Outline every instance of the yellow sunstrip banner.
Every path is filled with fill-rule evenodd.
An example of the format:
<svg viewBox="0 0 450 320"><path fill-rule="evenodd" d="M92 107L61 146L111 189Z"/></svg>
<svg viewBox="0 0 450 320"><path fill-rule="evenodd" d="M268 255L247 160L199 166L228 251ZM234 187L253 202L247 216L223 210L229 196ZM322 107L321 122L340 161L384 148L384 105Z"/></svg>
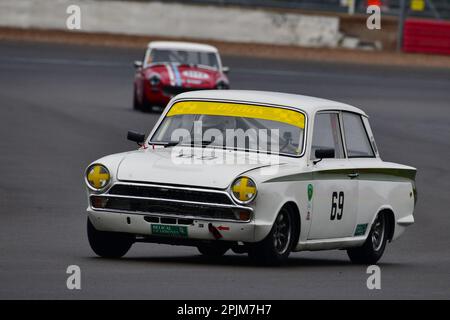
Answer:
<svg viewBox="0 0 450 320"><path fill-rule="evenodd" d="M280 108L245 104L216 102L200 101L181 101L172 106L167 115L169 117L179 115L207 115L226 116L250 118L277 121L301 128L303 129L305 124L305 118L303 114L299 112L287 109Z"/></svg>

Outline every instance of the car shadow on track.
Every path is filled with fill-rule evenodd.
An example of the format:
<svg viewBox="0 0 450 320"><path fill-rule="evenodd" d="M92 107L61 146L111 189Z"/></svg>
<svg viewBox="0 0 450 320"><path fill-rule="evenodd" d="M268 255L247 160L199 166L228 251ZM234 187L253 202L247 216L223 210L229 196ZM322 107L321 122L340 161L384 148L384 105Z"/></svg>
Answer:
<svg viewBox="0 0 450 320"><path fill-rule="evenodd" d="M191 265L203 266L232 267L263 268L291 268L312 267L317 268L324 267L324 268L345 266L348 267L361 267L361 265L353 265L349 260L315 258L296 256L290 257L284 265L272 267L259 265L250 260L246 255L227 255L220 257L207 257L200 255L191 255L187 256L157 257L124 257L120 259L111 259L93 258L95 259L113 261L121 263L135 264L152 264L157 265L166 264ZM384 263L382 262L378 265L383 266L393 265L399 266L399 264Z"/></svg>

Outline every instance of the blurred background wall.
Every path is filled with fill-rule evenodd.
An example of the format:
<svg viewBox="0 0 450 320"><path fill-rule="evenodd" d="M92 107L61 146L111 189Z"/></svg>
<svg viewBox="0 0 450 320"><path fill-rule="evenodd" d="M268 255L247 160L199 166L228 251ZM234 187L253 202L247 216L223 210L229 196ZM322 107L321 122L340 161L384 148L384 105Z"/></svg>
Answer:
<svg viewBox="0 0 450 320"><path fill-rule="evenodd" d="M183 1L121 0L0 0L0 27L45 30L66 30L67 7L73 4L80 5L82 16L81 32L139 35L206 40L225 41L239 43L254 43L311 47L340 48L394 51L405 34L407 44L404 50L450 54L450 0L187 0ZM369 30L366 26L367 15L366 10L369 5L378 5L381 9L381 30ZM404 21L419 18L432 23L432 27L420 22L406 23L406 30L399 29L399 17L403 17ZM433 46L440 45L443 49L428 48L430 37L436 37Z"/></svg>

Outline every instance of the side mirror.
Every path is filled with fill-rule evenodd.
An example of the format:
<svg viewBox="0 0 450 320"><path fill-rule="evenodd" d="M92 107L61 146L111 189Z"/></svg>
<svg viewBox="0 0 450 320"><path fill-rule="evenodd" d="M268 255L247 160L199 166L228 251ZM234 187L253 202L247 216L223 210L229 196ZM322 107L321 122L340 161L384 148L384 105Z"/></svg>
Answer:
<svg viewBox="0 0 450 320"><path fill-rule="evenodd" d="M222 68L222 72L225 73L229 73L230 72L230 68L226 66L223 66Z"/></svg>
<svg viewBox="0 0 450 320"><path fill-rule="evenodd" d="M315 164L319 162L323 159L328 158L334 158L335 156L335 151L336 150L327 148L325 149L316 149L315 152L315 158L319 160L315 160L314 163Z"/></svg>
<svg viewBox="0 0 450 320"><path fill-rule="evenodd" d="M135 68L138 69L136 68L141 68L143 64L142 63L141 61L135 60L137 61L133 61L135 62L133 63Z"/></svg>
<svg viewBox="0 0 450 320"><path fill-rule="evenodd" d="M145 135L137 132L132 131L128 131L127 138L128 140L136 142L138 145L142 145L144 143L145 139Z"/></svg>

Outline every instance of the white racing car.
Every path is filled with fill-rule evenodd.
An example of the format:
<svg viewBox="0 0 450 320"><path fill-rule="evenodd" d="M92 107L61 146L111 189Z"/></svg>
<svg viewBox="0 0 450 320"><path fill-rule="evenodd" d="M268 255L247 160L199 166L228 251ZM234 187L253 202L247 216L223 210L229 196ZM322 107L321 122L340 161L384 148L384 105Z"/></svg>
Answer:
<svg viewBox="0 0 450 320"><path fill-rule="evenodd" d="M126 254L134 242L147 242L196 246L203 255L220 256L230 249L237 253L248 253L250 257L263 264L280 264L286 260L291 251L334 249L346 249L351 260L356 263L372 264L377 262L383 254L387 242L395 239L403 233L406 227L414 223L413 213L416 201L415 168L381 160L367 116L362 110L346 104L305 96L256 91L213 90L184 93L172 99L148 137L131 131L127 137L140 145L139 150L106 156L94 162L87 168L85 178L88 189L88 239L94 252L103 257L120 257Z"/></svg>

